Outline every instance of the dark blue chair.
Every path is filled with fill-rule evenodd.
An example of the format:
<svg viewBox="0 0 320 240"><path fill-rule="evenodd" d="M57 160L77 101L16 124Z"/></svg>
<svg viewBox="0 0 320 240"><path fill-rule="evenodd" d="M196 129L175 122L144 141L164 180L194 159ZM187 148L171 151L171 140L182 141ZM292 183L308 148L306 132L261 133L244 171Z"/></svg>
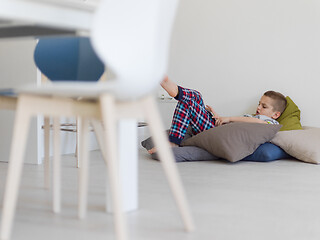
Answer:
<svg viewBox="0 0 320 240"><path fill-rule="evenodd" d="M98 81L104 72L105 68L104 64L98 57L93 49L89 38L85 37L52 37L48 38L40 38L34 52L34 62L44 76L45 76L51 81ZM16 110L17 96L15 89L2 89L0 92L0 108L5 109ZM45 165L47 166L49 155L49 145L48 141L49 137L49 119L45 117L45 139L47 139L45 142ZM77 132L76 124L72 123L68 123L64 124L60 124L61 126L60 130L72 132ZM45 185L48 186L48 179L46 179Z"/></svg>
<svg viewBox="0 0 320 240"><path fill-rule="evenodd" d="M89 38L85 37L51 37L49 38L43 38L39 39L34 52L34 62L44 76L45 76L51 81L98 81L106 69L103 63L98 57L93 49ZM6 89L1 91L0 92L0 108L7 109L16 110L19 99L18 95L14 89ZM50 174L49 163L49 145L50 123L50 117L45 117L44 123L45 141L44 143L45 149L44 169L45 173L45 186L48 187ZM59 118L57 121L54 121L55 131L64 130L77 132L76 126L72 129L73 126L69 124L60 124Z"/></svg>
<svg viewBox="0 0 320 240"><path fill-rule="evenodd" d="M89 38L85 37L52 37L48 38L40 38L34 52L34 62L43 75L51 81L53 82L58 81L98 81L104 72L105 71L105 67L103 63L98 57L93 49ZM49 185L49 138L50 130L51 126L49 117L45 117L44 121L45 141L45 158L44 162L46 174L45 185L47 188ZM56 123L57 127L62 131L74 132L78 134L77 123ZM76 156L78 156L78 144L76 144L76 151L75 149ZM79 162L77 157L77 166L79 167Z"/></svg>

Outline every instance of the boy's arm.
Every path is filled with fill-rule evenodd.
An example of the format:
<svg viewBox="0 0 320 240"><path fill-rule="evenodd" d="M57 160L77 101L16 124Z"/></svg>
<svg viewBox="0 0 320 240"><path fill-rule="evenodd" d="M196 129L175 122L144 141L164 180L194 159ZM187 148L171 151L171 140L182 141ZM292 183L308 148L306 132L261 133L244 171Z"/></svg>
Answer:
<svg viewBox="0 0 320 240"><path fill-rule="evenodd" d="M267 124L267 122L257 118L249 117L219 117L217 118L216 119L216 125L220 126L220 125L231 122L245 122L258 123L262 123Z"/></svg>

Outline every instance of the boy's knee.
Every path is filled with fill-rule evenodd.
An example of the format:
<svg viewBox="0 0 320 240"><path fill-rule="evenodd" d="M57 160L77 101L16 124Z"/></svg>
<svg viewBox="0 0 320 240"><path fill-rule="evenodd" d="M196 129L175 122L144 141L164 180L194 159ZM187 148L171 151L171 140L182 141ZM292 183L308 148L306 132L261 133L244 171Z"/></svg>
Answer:
<svg viewBox="0 0 320 240"><path fill-rule="evenodd" d="M193 92L193 96L195 100L196 99L199 103L199 101L202 101L202 94L198 91L194 90Z"/></svg>
<svg viewBox="0 0 320 240"><path fill-rule="evenodd" d="M203 102L202 100L202 96L200 92L196 90L183 88L179 88L179 99L175 98L178 100L188 102L190 105L190 101L199 103Z"/></svg>

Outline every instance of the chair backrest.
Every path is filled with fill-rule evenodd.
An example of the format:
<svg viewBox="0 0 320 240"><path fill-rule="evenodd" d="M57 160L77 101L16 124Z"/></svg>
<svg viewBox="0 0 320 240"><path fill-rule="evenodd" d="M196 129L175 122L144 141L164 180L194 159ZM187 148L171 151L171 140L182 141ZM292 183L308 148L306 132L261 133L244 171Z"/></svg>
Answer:
<svg viewBox="0 0 320 240"><path fill-rule="evenodd" d="M167 73L169 46L171 38L171 31L178 2L177 0L102 0L94 17L92 31L92 43L98 54L115 77L118 83L118 89L121 93L121 96L127 98L136 98L144 95L157 88L160 82Z"/></svg>
<svg viewBox="0 0 320 240"><path fill-rule="evenodd" d="M104 64L98 57L93 49L89 38L83 37L48 37L48 38L40 38L34 52L34 61L41 72L52 81L96 81L100 78L104 71Z"/></svg>

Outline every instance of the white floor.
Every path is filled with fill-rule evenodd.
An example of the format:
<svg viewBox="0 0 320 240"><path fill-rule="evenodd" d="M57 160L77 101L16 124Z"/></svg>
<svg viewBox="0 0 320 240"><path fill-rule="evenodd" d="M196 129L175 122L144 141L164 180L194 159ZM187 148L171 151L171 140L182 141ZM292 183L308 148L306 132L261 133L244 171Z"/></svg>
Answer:
<svg viewBox="0 0 320 240"><path fill-rule="evenodd" d="M148 155L144 150L140 148L139 177L140 209L126 214L130 240L236 240L316 240L320 239L320 168L316 165L307 164L292 160L284 160L267 163L243 162L232 164L221 161L179 163L178 165L196 224L196 231L192 233L185 232L159 162L150 159ZM83 220L77 220L77 171L75 167L75 158L71 156L63 156L63 194L62 214L52 214L50 192L43 188L43 166L25 165L18 206L16 213L12 239L17 240L47 240L66 239L87 240L114 239L113 222L112 215L105 213L105 174L104 165L99 151L93 151L91 155L89 210L87 218ZM0 186L1 208L7 163L0 163Z"/></svg>

